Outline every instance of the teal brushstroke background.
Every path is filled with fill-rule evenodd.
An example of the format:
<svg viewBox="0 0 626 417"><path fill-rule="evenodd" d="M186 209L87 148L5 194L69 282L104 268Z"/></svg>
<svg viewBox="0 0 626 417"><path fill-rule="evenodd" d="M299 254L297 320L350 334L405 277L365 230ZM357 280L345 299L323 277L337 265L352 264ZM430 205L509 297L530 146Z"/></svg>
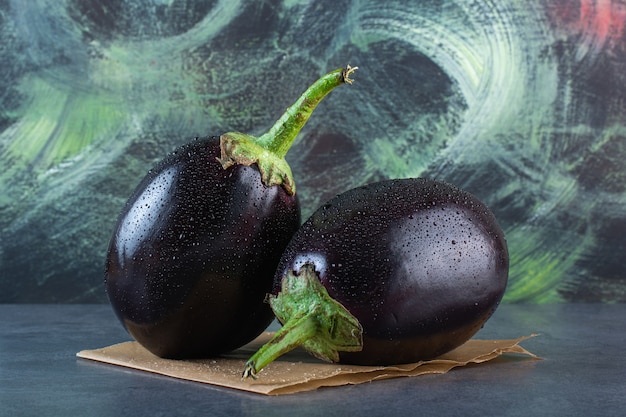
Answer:
<svg viewBox="0 0 626 417"><path fill-rule="evenodd" d="M165 0L0 0L0 302L107 302L102 283L104 254L118 213L135 185L148 169L174 147L195 137L235 130L262 134L303 89L324 72L348 64L360 66L354 86L336 91L322 103L287 158L294 171L306 216L333 194L367 182L390 177L427 176L452 182L476 194L492 208L507 234L512 263L506 302L626 302L626 267L622 261L626 248L626 5L610 0L387 1L361 0L205 1Z"/></svg>

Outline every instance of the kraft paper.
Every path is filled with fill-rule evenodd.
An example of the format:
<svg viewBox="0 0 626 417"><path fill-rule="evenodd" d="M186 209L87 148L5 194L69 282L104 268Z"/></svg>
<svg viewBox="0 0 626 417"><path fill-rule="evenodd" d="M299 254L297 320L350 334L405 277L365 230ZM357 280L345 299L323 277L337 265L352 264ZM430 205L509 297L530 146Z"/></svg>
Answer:
<svg viewBox="0 0 626 417"><path fill-rule="evenodd" d="M360 366L326 363L316 359L303 350L297 349L284 355L261 371L256 380L242 378L242 372L246 361L261 345L270 339L272 333L266 332L249 344L231 353L217 358L194 360L173 360L159 358L145 349L137 342L131 341L93 350L84 350L77 353L78 357L181 379L268 395L281 395L313 390L320 388L363 383L383 379L401 377L409 377L427 374L443 374L456 367L486 362L505 354L518 354L537 359L537 356L518 345L533 335L507 340L470 340L456 349L433 360L407 364L388 366Z"/></svg>

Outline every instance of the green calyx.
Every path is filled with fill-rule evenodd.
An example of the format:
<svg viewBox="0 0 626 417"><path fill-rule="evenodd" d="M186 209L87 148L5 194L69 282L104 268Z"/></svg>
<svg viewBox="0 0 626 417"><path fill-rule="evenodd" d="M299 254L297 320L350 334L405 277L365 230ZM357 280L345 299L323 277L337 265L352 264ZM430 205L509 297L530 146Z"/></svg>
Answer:
<svg viewBox="0 0 626 417"><path fill-rule="evenodd" d="M339 362L339 351L360 351L362 347L362 327L357 319L344 307L330 296L320 281L313 265L305 264L298 273L291 271L285 275L282 281L281 292L275 296L270 296L269 302L277 318L283 325L266 344L261 347L248 361L243 372L243 378L251 377L255 378L259 371L280 356L300 346L319 359L330 362Z"/></svg>
<svg viewBox="0 0 626 417"><path fill-rule="evenodd" d="M263 182L265 186L269 187L273 185L282 185L290 195L295 195L295 184L291 169L284 157L280 157L269 150L258 144L255 137L246 134L235 132L231 132L222 135L220 138L221 158L218 158L224 169L236 164L248 166L255 164L257 165Z"/></svg>
<svg viewBox="0 0 626 417"><path fill-rule="evenodd" d="M306 90L293 105L288 108L285 112L266 133L258 137L236 132L225 133L220 137L221 149L221 155L218 159L225 169L233 165L238 164L249 166L257 163L264 184L268 187L275 185L282 185L290 195L294 195L296 190L292 172L285 159L286 154L294 142L298 134L309 119L313 111L322 99L335 88L340 85L353 83L350 77L358 67L349 66L329 72L321 77Z"/></svg>

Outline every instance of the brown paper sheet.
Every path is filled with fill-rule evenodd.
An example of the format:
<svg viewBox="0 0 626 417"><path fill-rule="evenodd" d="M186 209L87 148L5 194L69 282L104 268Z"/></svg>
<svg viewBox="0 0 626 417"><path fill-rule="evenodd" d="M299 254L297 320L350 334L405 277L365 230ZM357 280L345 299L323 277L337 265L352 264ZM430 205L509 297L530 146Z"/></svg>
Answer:
<svg viewBox="0 0 626 417"><path fill-rule="evenodd" d="M257 349L271 337L272 333L265 332L249 344L227 355L218 358L197 360L171 360L159 358L149 352L136 342L126 342L94 350L84 350L77 353L78 357L150 372L176 378L268 395L280 395L313 390L318 388L363 383L381 379L445 373L453 368L474 363L482 363L508 353L519 354L534 358L538 357L518 344L534 335L508 340L470 340L458 348L433 360L409 364L389 366L358 366L327 363L317 360L304 351L299 349L290 352L269 365L260 372L257 379L243 379L241 375L246 361Z"/></svg>

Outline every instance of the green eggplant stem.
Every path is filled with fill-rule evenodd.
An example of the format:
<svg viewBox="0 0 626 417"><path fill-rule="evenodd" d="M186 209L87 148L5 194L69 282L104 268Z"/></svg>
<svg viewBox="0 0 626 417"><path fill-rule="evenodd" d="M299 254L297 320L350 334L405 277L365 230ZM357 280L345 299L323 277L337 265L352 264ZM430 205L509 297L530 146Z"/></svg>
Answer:
<svg viewBox="0 0 626 417"><path fill-rule="evenodd" d="M348 65L346 68L341 68L330 72L321 77L306 90L293 105L291 105L269 130L269 131L258 138L258 143L275 154L280 157L284 157L287 153L301 129L306 124L315 108L322 100L328 94L336 87L345 83L350 84L354 81L349 77L359 67L352 67Z"/></svg>
<svg viewBox="0 0 626 417"><path fill-rule="evenodd" d="M253 377L255 380L259 371L266 366L282 355L302 345L303 341L307 340L314 336L317 330L318 325L316 320L310 314L304 314L291 319L275 333L271 340L271 343L267 343L260 348L256 353L246 364L243 374L243 378Z"/></svg>
<svg viewBox="0 0 626 417"><path fill-rule="evenodd" d="M294 142L298 134L307 122L317 105L335 88L343 84L352 84L353 80L349 77L359 68L348 66L327 73L312 84L285 112L266 133L258 137L238 132L227 132L220 137L221 149L221 155L218 159L225 169L233 165L238 164L249 166L257 163L264 184L268 187L275 185L282 185L289 194L295 194L295 184L291 170L284 158Z"/></svg>
<svg viewBox="0 0 626 417"><path fill-rule="evenodd" d="M277 295L269 297L269 302L277 318L283 325L268 342L252 355L245 365L242 376L256 378L259 371L282 355L300 346L317 358L330 362L339 362L339 351L360 351L362 347L362 327L356 318L342 305L331 297L321 283L313 265L305 264L298 272L290 271L282 278L281 290Z"/></svg>

